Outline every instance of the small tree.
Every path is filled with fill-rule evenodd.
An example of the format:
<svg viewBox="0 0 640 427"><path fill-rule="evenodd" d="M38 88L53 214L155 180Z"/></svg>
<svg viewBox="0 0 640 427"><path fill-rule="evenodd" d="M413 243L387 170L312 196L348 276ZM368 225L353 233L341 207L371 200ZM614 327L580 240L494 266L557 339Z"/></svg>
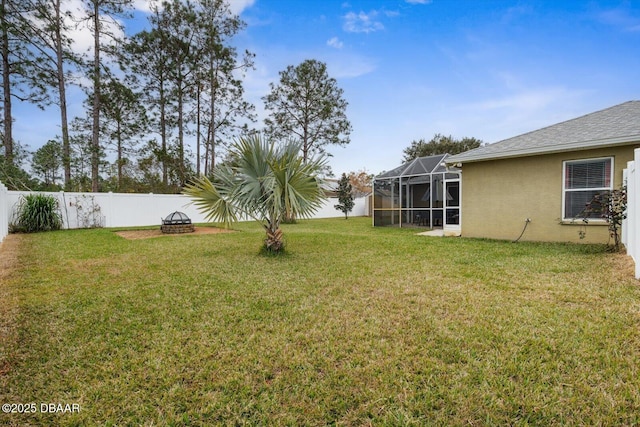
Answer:
<svg viewBox="0 0 640 427"><path fill-rule="evenodd" d="M355 197L362 197L367 195L372 192L372 184L374 175L369 173L365 170L360 170L356 172L350 172L348 175L349 181L352 187L351 194Z"/></svg>
<svg viewBox="0 0 640 427"><path fill-rule="evenodd" d="M621 239L620 234L623 220L627 217L626 209L627 207L627 195L626 186L623 186L618 189L601 193L594 196L590 202L586 204L585 210L580 215L584 223L587 224L590 218L598 217L606 220L608 224L609 235L613 242L611 249L616 252L620 250ZM579 237L584 238L585 232L581 229Z"/></svg>
<svg viewBox="0 0 640 427"><path fill-rule="evenodd" d="M354 202L352 192L352 186L350 182L349 178L344 172L338 182L339 186L337 191L338 195L339 204L334 205L334 208L341 211L345 214L345 219L348 219L348 213L351 212L354 206Z"/></svg>

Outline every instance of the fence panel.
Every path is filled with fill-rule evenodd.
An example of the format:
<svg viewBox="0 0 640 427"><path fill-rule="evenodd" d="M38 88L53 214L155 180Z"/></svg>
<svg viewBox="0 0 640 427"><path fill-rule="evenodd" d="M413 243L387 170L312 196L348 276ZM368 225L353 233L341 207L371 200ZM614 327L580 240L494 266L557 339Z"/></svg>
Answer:
<svg viewBox="0 0 640 427"><path fill-rule="evenodd" d="M628 162L627 167L624 172L627 189L627 218L623 221L622 230L622 240L626 247L628 255L632 257L635 263L635 275L636 279L640 279L640 182L640 174L638 170L640 163L640 149L634 149L634 161Z"/></svg>

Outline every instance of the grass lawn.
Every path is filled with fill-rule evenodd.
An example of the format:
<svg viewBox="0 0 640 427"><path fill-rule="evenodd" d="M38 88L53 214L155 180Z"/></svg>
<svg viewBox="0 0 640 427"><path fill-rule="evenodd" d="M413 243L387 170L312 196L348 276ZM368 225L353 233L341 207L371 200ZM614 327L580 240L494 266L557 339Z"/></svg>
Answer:
<svg viewBox="0 0 640 427"><path fill-rule="evenodd" d="M237 233L126 240L105 229L66 231L19 236L19 269L0 280L0 403L37 403L48 403L79 404L81 412L61 414L0 414L0 425L329 425L637 425L640 421L640 290L627 256L603 253L601 246L501 242L469 239L421 237L409 229L371 228L369 218L310 220L284 227L289 254L277 258L258 255L263 232L255 223L237 225Z"/></svg>

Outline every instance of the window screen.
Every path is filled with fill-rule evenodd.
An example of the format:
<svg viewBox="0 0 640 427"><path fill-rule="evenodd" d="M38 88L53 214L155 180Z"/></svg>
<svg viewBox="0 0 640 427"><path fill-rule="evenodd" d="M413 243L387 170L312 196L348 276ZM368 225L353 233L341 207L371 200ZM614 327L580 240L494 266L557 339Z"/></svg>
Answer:
<svg viewBox="0 0 640 427"><path fill-rule="evenodd" d="M612 187L612 158L603 158L565 162L564 193L564 208L563 217L566 219L571 219L579 217L596 218L600 218L600 213L594 212L585 213L586 206L596 195L611 191Z"/></svg>

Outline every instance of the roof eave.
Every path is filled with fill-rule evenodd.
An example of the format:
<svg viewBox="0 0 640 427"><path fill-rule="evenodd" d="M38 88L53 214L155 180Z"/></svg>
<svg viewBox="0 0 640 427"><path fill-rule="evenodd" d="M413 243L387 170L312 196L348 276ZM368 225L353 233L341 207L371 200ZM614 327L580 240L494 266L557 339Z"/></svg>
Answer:
<svg viewBox="0 0 640 427"><path fill-rule="evenodd" d="M640 134L630 136L589 141L581 141L557 145L523 149L492 153L464 156L464 152L463 154L451 156L445 160L447 164L460 164L493 160L532 156L569 151L578 151L624 145L635 143L640 143Z"/></svg>

